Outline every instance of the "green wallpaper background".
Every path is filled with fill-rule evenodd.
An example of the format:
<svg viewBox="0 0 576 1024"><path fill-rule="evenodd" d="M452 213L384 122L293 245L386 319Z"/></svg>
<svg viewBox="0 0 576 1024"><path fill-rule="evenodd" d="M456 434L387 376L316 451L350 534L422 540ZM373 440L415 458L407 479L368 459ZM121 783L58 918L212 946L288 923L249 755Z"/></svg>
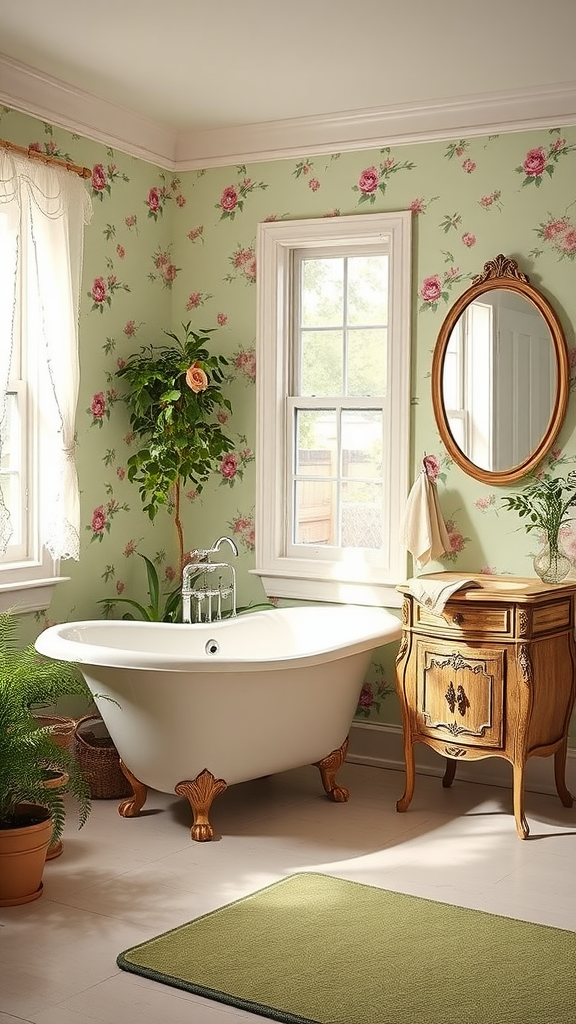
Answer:
<svg viewBox="0 0 576 1024"><path fill-rule="evenodd" d="M145 344L165 341L163 333L190 321L193 329L213 328L211 349L230 358L230 378L225 390L234 410L225 427L236 443L235 455L198 496L188 490L182 512L187 548L209 546L220 534L234 535L241 553L236 564L240 605L265 599L259 580L248 572L254 566L255 436L256 227L259 221L345 215L410 209L413 213L412 397L411 447L413 479L425 453L438 459L438 495L451 538L451 554L430 568L533 576L534 537L521 530L516 515L503 509L499 498L512 489L490 488L466 476L450 460L439 439L431 406L430 373L433 346L447 310L488 260L501 252L512 258L554 305L563 325L574 368L576 308L576 127L561 127L444 142L432 142L326 156L264 162L174 174L11 109L0 110L0 136L17 144L34 147L91 168L94 216L86 231L80 327L81 383L77 430L82 517L81 560L62 564L71 581L59 585L47 615L29 616L28 627L35 636L44 623L101 616L98 600L120 596L141 599L147 590L141 551L156 562L167 590L176 578L176 538L171 516L162 512L152 525L142 510L137 488L126 480L126 463L131 451L128 418L115 372L122 360ZM395 644L376 653L358 711L359 718L398 723L401 719L393 689ZM557 445L547 462L564 474L576 461L574 379L568 413ZM576 558L576 531L569 527L564 538L567 549ZM576 747L576 726L573 720L570 744Z"/></svg>

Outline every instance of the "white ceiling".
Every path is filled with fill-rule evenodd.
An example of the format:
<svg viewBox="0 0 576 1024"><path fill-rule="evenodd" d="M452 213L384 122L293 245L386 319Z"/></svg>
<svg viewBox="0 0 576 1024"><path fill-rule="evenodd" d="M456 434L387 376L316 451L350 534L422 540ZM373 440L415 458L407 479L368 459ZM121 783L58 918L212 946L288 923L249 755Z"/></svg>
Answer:
<svg viewBox="0 0 576 1024"><path fill-rule="evenodd" d="M163 6L156 0L102 0L90 5L78 0L5 0L0 13L0 101L92 135L109 133L112 142L122 131L133 148L168 161L195 161L221 147L234 151L243 136L250 141L249 154L280 148L281 136L296 143L295 129L315 128L318 141L332 147L347 128L352 145L361 141L351 125L376 126L385 111L389 122L401 114L461 107L463 98L472 109L487 101L493 112L502 100L525 98L538 116L545 101L575 106L574 41L576 37L576 0L360 0L171 0Z"/></svg>

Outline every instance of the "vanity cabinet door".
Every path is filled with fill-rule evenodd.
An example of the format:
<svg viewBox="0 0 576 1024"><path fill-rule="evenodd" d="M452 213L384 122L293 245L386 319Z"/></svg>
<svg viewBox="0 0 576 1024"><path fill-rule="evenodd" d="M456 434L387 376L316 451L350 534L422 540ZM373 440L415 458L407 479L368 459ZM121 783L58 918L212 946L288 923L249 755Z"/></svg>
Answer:
<svg viewBox="0 0 576 1024"><path fill-rule="evenodd" d="M419 638L417 642L416 696L417 726L419 732L436 739L489 748L501 748L504 744L505 649L501 648L480 648L465 646L460 650L451 645Z"/></svg>

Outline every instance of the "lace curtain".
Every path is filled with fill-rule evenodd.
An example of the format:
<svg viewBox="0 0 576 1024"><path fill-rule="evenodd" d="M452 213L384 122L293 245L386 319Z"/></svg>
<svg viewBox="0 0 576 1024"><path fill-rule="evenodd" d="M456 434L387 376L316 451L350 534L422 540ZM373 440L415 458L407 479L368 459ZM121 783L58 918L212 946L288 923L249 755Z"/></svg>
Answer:
<svg viewBox="0 0 576 1024"><path fill-rule="evenodd" d="M20 330L25 330L28 349L27 365L36 369L29 384L40 415L39 430L40 540L54 558L79 558L80 508L74 434L79 382L78 325L84 230L92 215L91 199L81 179L71 172L0 151L0 251L2 255L2 273L0 277L0 456L8 386L20 344ZM13 531L8 510L0 489L0 551L5 551Z"/></svg>

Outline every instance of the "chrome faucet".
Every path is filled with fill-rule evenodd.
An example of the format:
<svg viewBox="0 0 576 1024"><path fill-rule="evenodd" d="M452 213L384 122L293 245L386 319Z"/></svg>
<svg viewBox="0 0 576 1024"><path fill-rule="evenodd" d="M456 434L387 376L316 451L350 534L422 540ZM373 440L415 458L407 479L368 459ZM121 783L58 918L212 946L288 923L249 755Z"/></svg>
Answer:
<svg viewBox="0 0 576 1024"><path fill-rule="evenodd" d="M229 544L234 555L238 557L238 547L230 537L220 537L210 549L197 549L190 552L189 560L182 571L182 617L184 623L201 622L209 622L221 619L225 601L230 600L230 616L236 616L236 577L234 568L228 563L210 562L210 555L216 553L224 541ZM217 582L213 579L219 570Z"/></svg>
<svg viewBox="0 0 576 1024"><path fill-rule="evenodd" d="M229 544L231 548L234 555L238 557L239 552L236 544L233 539L223 536L218 539L208 553L217 553L222 543L225 542Z"/></svg>

